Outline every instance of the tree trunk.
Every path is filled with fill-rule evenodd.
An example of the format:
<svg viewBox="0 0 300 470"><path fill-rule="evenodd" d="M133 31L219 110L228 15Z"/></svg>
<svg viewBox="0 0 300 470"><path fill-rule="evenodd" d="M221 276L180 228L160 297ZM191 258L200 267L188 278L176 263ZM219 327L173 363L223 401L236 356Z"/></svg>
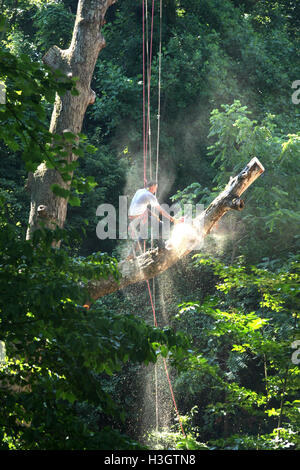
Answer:
<svg viewBox="0 0 300 470"><path fill-rule="evenodd" d="M118 268L122 278L118 282L111 276L107 279L90 282L87 287L92 300L94 301L101 297L138 282L148 280L163 272L189 253L196 247L200 240L208 234L219 219L227 212L232 209L237 210L242 210L245 204L240 198L243 192L264 172L264 168L257 158L253 158L243 170L236 177L231 178L224 190L208 207L205 211L195 218L191 224L186 224L176 225L172 232L178 232L174 238L171 234L171 239L166 242L166 247L162 249L156 248L148 251L142 254L133 260L119 262Z"/></svg>
<svg viewBox="0 0 300 470"><path fill-rule="evenodd" d="M90 87L92 77L98 56L101 50L105 45L105 41L101 33L101 29L107 9L113 4L116 0L79 0L71 44L67 50L62 50L55 46L46 53L43 59L44 63L53 69L58 69L68 77L78 77L76 84L79 95L75 96L68 92L62 97L57 96L55 103L50 125L50 132L62 135L65 131L69 131L77 135L81 130L84 117L87 107L95 102L95 94ZM40 225L41 220L45 227L52 229L57 226L62 228L66 219L68 199L57 196L51 191L51 185L55 183L68 190L71 183L63 181L58 171L48 168L43 162L29 179L29 187L31 191L31 205L29 219L29 226L26 238L30 239L33 233ZM77 156L69 150L66 159L68 163L76 160Z"/></svg>

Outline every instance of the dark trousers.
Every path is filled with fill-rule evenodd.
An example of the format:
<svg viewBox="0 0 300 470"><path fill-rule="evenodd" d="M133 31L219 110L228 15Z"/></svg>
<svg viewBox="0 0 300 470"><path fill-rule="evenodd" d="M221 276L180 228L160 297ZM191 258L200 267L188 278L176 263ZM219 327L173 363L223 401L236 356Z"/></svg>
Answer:
<svg viewBox="0 0 300 470"><path fill-rule="evenodd" d="M135 241L132 247L132 254L136 256L142 253L146 248L146 244L147 240L151 239L153 234L153 240L157 241L157 246L163 247L164 245L162 236L163 222L157 217L148 210L143 214L136 217L129 217L129 222L128 233L131 239ZM151 232L151 226L153 230Z"/></svg>

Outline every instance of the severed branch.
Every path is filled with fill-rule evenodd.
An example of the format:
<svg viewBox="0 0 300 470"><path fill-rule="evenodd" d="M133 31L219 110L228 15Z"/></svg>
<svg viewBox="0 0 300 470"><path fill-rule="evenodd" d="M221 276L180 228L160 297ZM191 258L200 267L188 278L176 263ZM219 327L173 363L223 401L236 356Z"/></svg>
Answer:
<svg viewBox="0 0 300 470"><path fill-rule="evenodd" d="M122 261L118 264L118 268L122 278L118 282L111 276L107 279L103 279L96 281L92 281L88 284L87 288L92 301L135 283L148 280L165 271L193 250L200 240L204 238L211 230L224 214L231 210L242 210L244 206L244 202L240 197L245 190L264 172L264 168L255 156L248 164L238 175L231 179L225 188L199 216L195 218L191 224L181 224L174 227L174 231L178 231L175 242L172 236L166 243L166 247L153 249L146 252L132 260L126 260Z"/></svg>

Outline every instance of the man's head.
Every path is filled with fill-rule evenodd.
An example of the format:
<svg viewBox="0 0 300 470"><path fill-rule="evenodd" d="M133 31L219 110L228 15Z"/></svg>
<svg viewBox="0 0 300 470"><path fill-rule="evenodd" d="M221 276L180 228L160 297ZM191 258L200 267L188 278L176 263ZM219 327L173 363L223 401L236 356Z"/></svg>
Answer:
<svg viewBox="0 0 300 470"><path fill-rule="evenodd" d="M158 185L157 181L153 180L149 180L151 181L147 182L146 189L147 189L154 194L156 192Z"/></svg>

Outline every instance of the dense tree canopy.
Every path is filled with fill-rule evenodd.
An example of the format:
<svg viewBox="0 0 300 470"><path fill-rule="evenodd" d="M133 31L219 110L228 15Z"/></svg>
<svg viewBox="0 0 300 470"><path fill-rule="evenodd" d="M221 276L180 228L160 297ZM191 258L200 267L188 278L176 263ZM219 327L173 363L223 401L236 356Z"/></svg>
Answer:
<svg viewBox="0 0 300 470"><path fill-rule="evenodd" d="M84 287L88 281L120 276L116 263L128 252L128 241L97 238L97 207L104 202L118 207L119 195L131 196L143 183L143 1L119 0L109 8L102 30L107 43L96 64L92 85L97 101L87 109L81 135L64 135L79 157L71 168L63 164L64 148L61 135L49 133L49 123L56 94L76 93L76 77L68 79L44 66L42 58L52 45L69 48L78 0L2 0L0 22L0 80L5 86L5 97L0 93L0 147L1 153L0 194L0 277L0 449L136 449L144 447L164 449L299 449L299 283L300 161L299 102L293 98L300 78L300 6L297 0L162 0L162 24L158 1L154 2L150 100L149 108L153 159L147 171L155 173L158 129L158 98L160 102L159 167L159 199L164 202L197 203L207 206L229 181L256 155L267 170L245 196L245 210L227 214L206 239L203 247L154 279L152 285L158 323L155 327L147 287L142 282L98 300L89 311L83 307L88 297ZM55 187L56 194L70 198L67 219L64 230L37 230L31 240L25 240L29 212L30 176L42 161L66 176L74 170L74 178L68 195ZM181 431L164 372L163 361L167 361L185 436ZM152 2L146 2L148 40L151 33ZM59 250L53 248L53 240L63 240ZM155 378L160 386L155 397Z"/></svg>

